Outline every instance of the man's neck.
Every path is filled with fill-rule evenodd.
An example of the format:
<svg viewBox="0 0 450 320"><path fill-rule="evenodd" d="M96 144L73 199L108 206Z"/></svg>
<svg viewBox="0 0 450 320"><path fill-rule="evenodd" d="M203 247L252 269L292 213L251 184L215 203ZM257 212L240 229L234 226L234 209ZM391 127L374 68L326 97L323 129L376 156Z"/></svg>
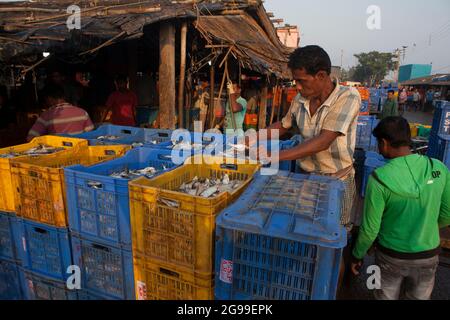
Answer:
<svg viewBox="0 0 450 320"><path fill-rule="evenodd" d="M328 80L324 90L322 92L316 99L319 100L320 104L318 105L322 105L330 96L334 90L336 86L336 85L330 78L329 81Z"/></svg>
<svg viewBox="0 0 450 320"><path fill-rule="evenodd" d="M408 147L404 146L406 147L401 147L393 151L392 152L391 159L393 159L401 157L408 156L412 154L410 147Z"/></svg>

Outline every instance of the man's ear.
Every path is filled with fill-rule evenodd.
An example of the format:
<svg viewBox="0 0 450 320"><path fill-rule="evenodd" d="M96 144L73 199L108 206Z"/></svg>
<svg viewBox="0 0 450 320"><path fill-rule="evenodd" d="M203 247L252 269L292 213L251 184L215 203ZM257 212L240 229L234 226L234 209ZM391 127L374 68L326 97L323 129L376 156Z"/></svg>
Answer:
<svg viewBox="0 0 450 320"><path fill-rule="evenodd" d="M320 71L316 74L316 76L319 80L323 80L328 76L327 72L326 72L322 70Z"/></svg>

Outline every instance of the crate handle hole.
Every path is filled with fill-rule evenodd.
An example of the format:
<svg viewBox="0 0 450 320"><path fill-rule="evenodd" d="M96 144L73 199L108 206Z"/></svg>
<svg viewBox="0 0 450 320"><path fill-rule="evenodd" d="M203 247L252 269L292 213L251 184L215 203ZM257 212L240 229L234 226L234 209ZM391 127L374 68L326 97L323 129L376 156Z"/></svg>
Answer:
<svg viewBox="0 0 450 320"><path fill-rule="evenodd" d="M163 133L159 132L158 135L158 137L163 137L168 138L169 136L169 134L167 133Z"/></svg>
<svg viewBox="0 0 450 320"><path fill-rule="evenodd" d="M63 141L62 145L68 147L73 147L73 143L71 142L70 142Z"/></svg>
<svg viewBox="0 0 450 320"><path fill-rule="evenodd" d="M222 169L234 170L237 171L238 169L238 165L234 164L221 164L220 167Z"/></svg>
<svg viewBox="0 0 450 320"><path fill-rule="evenodd" d="M178 273L164 268L160 268L160 272L167 275L174 277L179 278L179 274Z"/></svg>
<svg viewBox="0 0 450 320"><path fill-rule="evenodd" d="M125 129L124 129L120 131L122 132L120 133L127 134L132 134L131 130Z"/></svg>
<svg viewBox="0 0 450 320"><path fill-rule="evenodd" d="M88 187L94 189L103 189L103 184L99 182L98 182L91 181L87 183Z"/></svg>
<svg viewBox="0 0 450 320"><path fill-rule="evenodd" d="M92 244L92 248L100 250L109 252L110 250L110 249L104 246L97 244Z"/></svg>
<svg viewBox="0 0 450 320"><path fill-rule="evenodd" d="M34 228L35 232L43 234L46 234L47 232L47 230L40 228L36 227Z"/></svg>

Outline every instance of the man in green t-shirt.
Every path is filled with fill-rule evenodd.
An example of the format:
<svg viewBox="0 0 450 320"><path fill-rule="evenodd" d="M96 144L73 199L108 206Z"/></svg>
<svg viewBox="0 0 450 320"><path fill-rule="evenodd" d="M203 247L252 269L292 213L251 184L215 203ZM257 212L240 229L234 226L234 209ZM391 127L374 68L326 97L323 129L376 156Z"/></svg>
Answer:
<svg viewBox="0 0 450 320"><path fill-rule="evenodd" d="M390 116L397 116L399 115L398 104L397 100L395 97L395 93L393 90L389 90L388 93L388 97L383 106L383 108L380 114L380 119L383 119Z"/></svg>
<svg viewBox="0 0 450 320"><path fill-rule="evenodd" d="M228 92L231 102L231 109L230 106L230 101L227 102L226 107L226 114L224 120L215 128L219 127L219 128L223 125L225 135L228 131L228 133L232 134L234 130L243 132L243 126L246 112L247 108L247 101L241 97L241 89L239 84L229 82L227 86ZM232 115L231 110L234 110Z"/></svg>
<svg viewBox="0 0 450 320"><path fill-rule="evenodd" d="M357 275L362 264L362 260L371 246L375 243L375 263L379 268L381 289L375 290L375 298L385 300L395 300L399 298L402 287L404 285L406 299L429 300L433 290L440 248L440 240L439 229L450 225L450 171L441 161L412 153L410 148L411 140L409 123L403 117L387 117L380 122L373 132L377 139L380 153L389 160L386 165L375 170L369 178L367 186L362 223L353 252L352 272Z"/></svg>

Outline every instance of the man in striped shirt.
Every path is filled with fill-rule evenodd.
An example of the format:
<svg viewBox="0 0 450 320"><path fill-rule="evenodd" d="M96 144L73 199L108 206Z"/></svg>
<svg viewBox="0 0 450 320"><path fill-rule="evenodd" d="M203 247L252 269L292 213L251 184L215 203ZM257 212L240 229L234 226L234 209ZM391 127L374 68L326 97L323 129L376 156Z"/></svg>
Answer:
<svg viewBox="0 0 450 320"><path fill-rule="evenodd" d="M279 156L279 161L296 160L302 172L311 174L331 176L343 181L345 188L342 205L341 224L346 226L348 231L352 229L351 213L356 191L354 176L353 160L356 138L357 118L361 104L361 99L357 89L340 86L338 80L331 78L331 61L327 53L318 46L307 46L295 50L290 57L289 65L299 93L294 99L288 112L282 121L275 123L268 128L268 136L271 130L279 130L279 136L283 136L291 128L297 129L305 142L291 149L280 151Z"/></svg>
<svg viewBox="0 0 450 320"><path fill-rule="evenodd" d="M30 141L35 137L50 134L78 134L93 130L94 128L93 124L87 112L79 107L76 107L67 102L66 102L63 88L56 85L51 85L45 88L44 93L45 104L50 108L43 112L29 132L27 140Z"/></svg>

